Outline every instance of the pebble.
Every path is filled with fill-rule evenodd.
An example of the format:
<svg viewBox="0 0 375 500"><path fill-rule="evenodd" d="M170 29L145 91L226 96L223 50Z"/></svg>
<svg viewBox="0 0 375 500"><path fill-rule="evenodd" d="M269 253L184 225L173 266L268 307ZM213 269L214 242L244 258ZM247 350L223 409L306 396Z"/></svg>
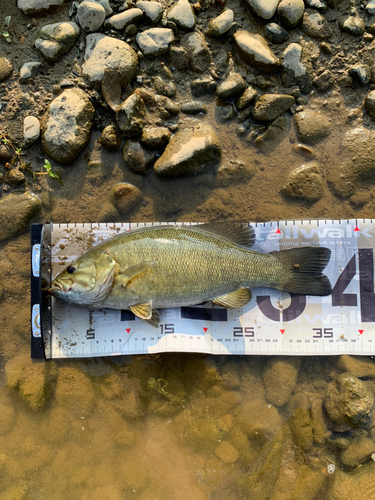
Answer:
<svg viewBox="0 0 375 500"><path fill-rule="evenodd" d="M154 149L164 149L170 141L172 135L168 128L164 127L145 127L142 131L141 141L144 146Z"/></svg>
<svg viewBox="0 0 375 500"><path fill-rule="evenodd" d="M227 9L221 14L215 18L211 20L206 31L206 35L212 37L219 37L228 32L231 27L233 23L234 15L232 9Z"/></svg>
<svg viewBox="0 0 375 500"><path fill-rule="evenodd" d="M351 427L367 427L371 425L373 418L373 408L374 398L371 392L369 392L364 383L359 379L348 373L339 374L336 379L328 384L324 396L324 406L329 418L339 425L347 425Z"/></svg>
<svg viewBox="0 0 375 500"><path fill-rule="evenodd" d="M263 151L264 153L272 151L286 136L288 132L288 122L287 118L283 114L274 120L269 126L265 132L260 135L258 135L254 141L254 145Z"/></svg>
<svg viewBox="0 0 375 500"><path fill-rule="evenodd" d="M194 175L202 172L211 166L217 160L221 157L221 147L220 142L215 132L211 126L203 123L195 126L192 130L186 129L179 131L173 136L162 155L156 162L154 166L154 170L156 174L162 177L172 177L178 175Z"/></svg>
<svg viewBox="0 0 375 500"><path fill-rule="evenodd" d="M276 356L268 360L263 371L263 381L266 393L267 400L274 406L281 407L285 405L288 401L296 386L298 374L300 366L300 359L292 357L282 357Z"/></svg>
<svg viewBox="0 0 375 500"><path fill-rule="evenodd" d="M372 499L374 496L374 487L375 463L368 463L350 473L344 472L338 468L333 475L331 484L324 500L363 500Z"/></svg>
<svg viewBox="0 0 375 500"><path fill-rule="evenodd" d="M301 141L307 143L305 144L314 145L329 135L331 129L331 125L327 118L316 112L309 110L305 110L299 112L294 115L298 136Z"/></svg>
<svg viewBox="0 0 375 500"><path fill-rule="evenodd" d="M276 72L279 68L279 63L278 59L269 47L265 39L261 35L255 34L245 31L238 31L233 35L235 42L236 48L240 56L245 62L259 70L270 73Z"/></svg>
<svg viewBox="0 0 375 500"><path fill-rule="evenodd" d="M163 12L163 9L160 3L156 1L146 1L142 0L138 2L137 1L136 7L142 10L147 18L153 23L155 24L159 22L161 20Z"/></svg>
<svg viewBox="0 0 375 500"><path fill-rule="evenodd" d="M180 107L181 112L185 114L192 115L196 115L200 113L205 114L208 112L207 107L205 104L198 101L193 101L182 104Z"/></svg>
<svg viewBox="0 0 375 500"><path fill-rule="evenodd" d="M283 423L277 408L262 399L254 399L247 401L245 399L241 405L241 411L236 419L236 426L244 432L247 436L252 437L256 436L260 439L268 441L272 440L281 428Z"/></svg>
<svg viewBox="0 0 375 500"><path fill-rule="evenodd" d="M206 76L199 79L192 80L190 85L192 94L195 97L200 97L206 95L211 95L215 94L216 89L217 85L214 79L210 76Z"/></svg>
<svg viewBox="0 0 375 500"><path fill-rule="evenodd" d="M309 36L316 39L327 39L333 35L333 31L331 27L327 25L324 17L318 12L311 10L307 10L303 15L302 26L302 30Z"/></svg>
<svg viewBox="0 0 375 500"><path fill-rule="evenodd" d="M17 0L17 6L23 13L28 15L43 14L57 10L64 4L65 0Z"/></svg>
<svg viewBox="0 0 375 500"><path fill-rule="evenodd" d="M41 208L41 203L38 197L28 192L20 194L13 194L11 193L1 199L0 204L0 216L2 223L0 235L0 241L8 239L25 230L33 217L37 215Z"/></svg>
<svg viewBox="0 0 375 500"><path fill-rule="evenodd" d="M239 457L239 452L234 448L232 444L227 441L222 441L216 448L215 450L215 454L218 458L226 463L231 464L235 462Z"/></svg>
<svg viewBox="0 0 375 500"><path fill-rule="evenodd" d="M180 28L184 30L189 31L194 29L196 20L195 19L194 10L192 6L188 0L178 0L168 9L166 15L168 20L173 22Z"/></svg>
<svg viewBox="0 0 375 500"><path fill-rule="evenodd" d="M371 455L375 452L375 444L373 440L369 437L364 429L356 429L350 434L354 434L352 439L349 445L346 449L342 450L340 454L340 460L345 466L353 468L357 467L367 462L371 459Z"/></svg>
<svg viewBox="0 0 375 500"><path fill-rule="evenodd" d="M287 88L295 85L299 86L302 93L309 93L312 87L313 69L310 59L306 54L302 46L296 43L291 43L284 51L280 59L282 70L282 77L283 83Z"/></svg>
<svg viewBox="0 0 375 500"><path fill-rule="evenodd" d="M288 422L294 441L298 447L303 450L310 449L313 443L313 427L311 417L309 400L306 394L299 392L291 397L288 407L288 410L291 415Z"/></svg>
<svg viewBox="0 0 375 500"><path fill-rule="evenodd" d="M325 70L314 78L313 83L321 93L331 88L334 83L334 77L332 73L328 70Z"/></svg>
<svg viewBox="0 0 375 500"><path fill-rule="evenodd" d="M29 62L23 64L20 70L20 74L19 79L20 83L27 83L29 79L34 77L40 72L42 65L42 63L38 62Z"/></svg>
<svg viewBox="0 0 375 500"><path fill-rule="evenodd" d="M365 100L365 108L368 114L371 118L375 119L375 90L372 90L366 95Z"/></svg>
<svg viewBox="0 0 375 500"><path fill-rule="evenodd" d="M133 136L141 133L145 122L144 117L146 109L143 101L139 94L134 93L127 98L121 105L116 113L116 118L117 124L121 132L126 136Z"/></svg>
<svg viewBox="0 0 375 500"><path fill-rule="evenodd" d="M362 85L367 85L371 80L371 70L369 66L365 64L356 64L349 69L349 73L350 75L353 79L354 80Z"/></svg>
<svg viewBox="0 0 375 500"><path fill-rule="evenodd" d="M280 0L247 0L249 5L256 13L256 14L264 19L270 19L275 13Z"/></svg>
<svg viewBox="0 0 375 500"><path fill-rule="evenodd" d="M84 58L85 62L82 66L82 75L90 86L101 86L105 70L108 69L119 71L121 75L121 82L124 87L129 84L135 74L138 62L138 58L134 50L126 42L100 34L91 34L86 37L86 48Z"/></svg>
<svg viewBox="0 0 375 500"><path fill-rule="evenodd" d="M110 200L114 205L120 214L124 215L134 208L139 204L142 199L142 194L140 190L135 186L131 184L127 183L119 183L112 188L110 192Z"/></svg>
<svg viewBox="0 0 375 500"><path fill-rule="evenodd" d="M339 359L337 367L340 371L349 372L353 375L358 378L375 378L375 364L374 359L360 356L341 355Z"/></svg>
<svg viewBox="0 0 375 500"><path fill-rule="evenodd" d="M181 47L185 49L188 55L189 65L192 71L198 72L202 72L206 71L209 67L211 62L211 55L205 39L204 35L198 32L188 33L181 38Z"/></svg>
<svg viewBox="0 0 375 500"><path fill-rule="evenodd" d="M242 110L248 107L254 101L257 96L257 91L254 87L250 86L248 86L241 96L236 99L235 101L235 105L238 110Z"/></svg>
<svg viewBox="0 0 375 500"><path fill-rule="evenodd" d="M25 146L29 146L33 143L39 138L40 134L40 123L37 117L33 116L26 116L24 119L23 128L24 126L24 132Z"/></svg>
<svg viewBox="0 0 375 500"><path fill-rule="evenodd" d="M70 416L76 414L77 421L82 414L87 418L93 410L96 404L95 394L93 385L90 379L77 367L69 365L59 366L57 380L54 387L54 400L56 407L68 410ZM88 422L86 420L82 422Z"/></svg>
<svg viewBox="0 0 375 500"><path fill-rule="evenodd" d="M366 8L367 13L371 15L375 14L375 0L369 0L371 1L367 4L365 10Z"/></svg>
<svg viewBox="0 0 375 500"><path fill-rule="evenodd" d="M47 59L53 61L57 61L72 48L79 36L80 30L77 24L73 22L62 22L43 26L39 33L39 37L35 41L35 46L43 55Z"/></svg>
<svg viewBox="0 0 375 500"><path fill-rule="evenodd" d="M283 25L289 29L296 27L302 18L305 10L304 0L281 0L277 8L277 12Z"/></svg>
<svg viewBox="0 0 375 500"><path fill-rule="evenodd" d="M151 28L142 32L137 35L136 40L142 52L145 56L152 57L158 56L168 51L171 43L174 41L174 35L172 30L168 28Z"/></svg>
<svg viewBox="0 0 375 500"><path fill-rule="evenodd" d="M273 94L263 94L258 100L255 105L252 111L252 114L255 119L259 121L273 121L277 117L286 111L295 103L295 98L289 95Z"/></svg>
<svg viewBox="0 0 375 500"><path fill-rule="evenodd" d="M115 125L112 124L105 127L102 132L100 139L101 145L106 149L110 151L117 151L120 149L122 140L119 131Z"/></svg>
<svg viewBox="0 0 375 500"><path fill-rule="evenodd" d="M236 184L237 183L242 184L246 183L256 174L256 170L254 166L250 163L245 162L241 160L237 160L233 159L221 164L217 172L215 186L222 187L226 187L232 184Z"/></svg>
<svg viewBox="0 0 375 500"><path fill-rule="evenodd" d="M99 206L98 218L98 222L112 222L116 221L119 216L119 214L116 209L114 205L110 202L105 202Z"/></svg>
<svg viewBox="0 0 375 500"><path fill-rule="evenodd" d="M106 12L104 7L100 3L93 1L88 0L84 0L78 7L77 12L77 20L80 25L85 31L92 32L97 31L102 25L104 21L106 16Z"/></svg>
<svg viewBox="0 0 375 500"><path fill-rule="evenodd" d="M25 181L25 175L20 170L16 168L12 168L6 172L5 179L5 181L12 185L16 186L19 185L23 184Z"/></svg>
<svg viewBox="0 0 375 500"><path fill-rule="evenodd" d="M4 52L0 50L0 82L5 81L12 73L13 69L13 65L10 59L5 52Z"/></svg>
<svg viewBox="0 0 375 500"><path fill-rule="evenodd" d="M171 66L181 71L185 71L187 69L189 62L189 58L188 54L186 50L180 47L171 47L169 54L170 62Z"/></svg>
<svg viewBox="0 0 375 500"><path fill-rule="evenodd" d="M316 162L311 162L311 163L303 165L294 170L290 173L286 184L281 191L283 195L293 198L305 199L311 201L320 199L322 197L324 189L324 183L321 170L319 166Z"/></svg>
<svg viewBox="0 0 375 500"><path fill-rule="evenodd" d="M327 10L327 6L326 2L323 1L325 0L305 0L305 4L307 8L319 10L319 11L324 12Z"/></svg>
<svg viewBox="0 0 375 500"><path fill-rule="evenodd" d="M105 10L105 15L106 17L111 15L113 12L113 10L110 5L109 0L99 0L99 2L100 6L101 4Z"/></svg>
<svg viewBox="0 0 375 500"><path fill-rule="evenodd" d="M265 27L265 37L273 43L277 43L279 44L284 42L288 39L289 35L287 31L282 27L276 23L268 23Z"/></svg>
<svg viewBox="0 0 375 500"><path fill-rule="evenodd" d="M65 90L50 103L44 116L41 124L42 138L42 147L46 154L56 161L61 163L68 164L73 162L88 143L90 138L91 130L93 124L94 108L84 91L78 88L74 88Z"/></svg>
<svg viewBox="0 0 375 500"><path fill-rule="evenodd" d="M344 32L356 37L362 36L365 31L365 24L363 20L357 15L352 15L348 17L340 17L339 23L340 29Z"/></svg>
<svg viewBox="0 0 375 500"><path fill-rule="evenodd" d="M104 24L106 28L121 30L125 29L129 25L138 23L142 19L143 15L143 11L139 8L132 8L120 13L112 16L106 20Z"/></svg>
<svg viewBox="0 0 375 500"><path fill-rule="evenodd" d="M149 150L142 145L138 140L128 139L125 143L123 148L122 155L125 162L134 173L141 174L145 174L150 167L155 163L156 159L156 152L152 150Z"/></svg>
<svg viewBox="0 0 375 500"><path fill-rule="evenodd" d="M226 99L234 97L240 95L245 90L246 84L244 80L240 74L232 72L226 78L221 84L217 86L216 91L217 96L221 99Z"/></svg>

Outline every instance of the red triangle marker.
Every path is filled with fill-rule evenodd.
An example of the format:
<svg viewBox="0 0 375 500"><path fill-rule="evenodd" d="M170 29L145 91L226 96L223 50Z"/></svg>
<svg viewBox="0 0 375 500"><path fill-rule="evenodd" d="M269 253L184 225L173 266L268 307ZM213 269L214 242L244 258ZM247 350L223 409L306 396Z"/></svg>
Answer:
<svg viewBox="0 0 375 500"><path fill-rule="evenodd" d="M281 230L278 228L277 227L276 234L281 234Z"/></svg>
<svg viewBox="0 0 375 500"><path fill-rule="evenodd" d="M358 330L361 335L363 334L364 330Z"/></svg>
<svg viewBox="0 0 375 500"><path fill-rule="evenodd" d="M360 231L360 230L357 225L354 230L355 231Z"/></svg>
<svg viewBox="0 0 375 500"><path fill-rule="evenodd" d="M280 329L281 334L284 334L285 330L286 329Z"/></svg>
<svg viewBox="0 0 375 500"><path fill-rule="evenodd" d="M131 329L129 328L127 328L126 331L128 334L130 333Z"/></svg>
<svg viewBox="0 0 375 500"><path fill-rule="evenodd" d="M204 332L207 332L208 328L204 327L203 328Z"/></svg>

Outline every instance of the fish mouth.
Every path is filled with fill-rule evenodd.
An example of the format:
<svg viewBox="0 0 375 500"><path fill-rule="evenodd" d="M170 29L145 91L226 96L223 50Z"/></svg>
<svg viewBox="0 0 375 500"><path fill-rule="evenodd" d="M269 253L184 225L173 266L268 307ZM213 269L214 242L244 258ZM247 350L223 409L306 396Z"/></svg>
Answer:
<svg viewBox="0 0 375 500"><path fill-rule="evenodd" d="M58 281L54 280L51 282L51 286L48 290L48 291L50 294L54 294L56 292L61 292L66 293L70 291L71 290L71 286L65 283Z"/></svg>

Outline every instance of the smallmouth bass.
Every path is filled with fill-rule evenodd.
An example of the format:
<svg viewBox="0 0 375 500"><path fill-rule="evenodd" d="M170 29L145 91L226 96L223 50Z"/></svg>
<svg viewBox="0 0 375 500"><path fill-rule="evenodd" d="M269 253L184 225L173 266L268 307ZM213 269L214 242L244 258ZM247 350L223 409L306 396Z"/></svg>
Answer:
<svg viewBox="0 0 375 500"><path fill-rule="evenodd" d="M210 301L226 308L238 308L249 302L252 296L251 287L268 287L297 294L312 295L330 295L331 285L327 276L322 273L330 258L330 250L322 247L304 247L268 253L258 252L250 249L256 240L253 227L224 222L189 226L159 226L142 228L120 234L101 243L83 255L53 279L49 292L56 297L70 303L92 308L130 309L135 315L157 327L160 320L157 308L180 307Z"/></svg>

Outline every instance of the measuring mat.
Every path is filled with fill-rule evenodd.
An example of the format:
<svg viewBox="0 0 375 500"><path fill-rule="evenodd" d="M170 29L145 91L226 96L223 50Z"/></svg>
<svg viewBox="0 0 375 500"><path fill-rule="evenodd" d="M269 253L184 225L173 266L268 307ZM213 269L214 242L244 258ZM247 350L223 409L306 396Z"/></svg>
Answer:
<svg viewBox="0 0 375 500"><path fill-rule="evenodd" d="M374 274L375 220L369 219L337 221L323 220L283 221L251 224L255 230L256 240L253 250L267 252L305 246L321 246L331 249L331 259L324 272L332 283L332 295L324 297L295 295L266 288L254 288L252 300L246 306L233 310L209 304L160 310L162 320L158 329L135 317L129 310L96 309L92 310L72 305L51 297L45 292L53 278L69 264L95 245L121 232L143 227L175 223L57 224L33 225L31 233L31 297L32 301L31 356L35 359L75 358L167 352L193 352L213 354L304 355L331 355L342 354L373 355L375 347L375 307Z"/></svg>

